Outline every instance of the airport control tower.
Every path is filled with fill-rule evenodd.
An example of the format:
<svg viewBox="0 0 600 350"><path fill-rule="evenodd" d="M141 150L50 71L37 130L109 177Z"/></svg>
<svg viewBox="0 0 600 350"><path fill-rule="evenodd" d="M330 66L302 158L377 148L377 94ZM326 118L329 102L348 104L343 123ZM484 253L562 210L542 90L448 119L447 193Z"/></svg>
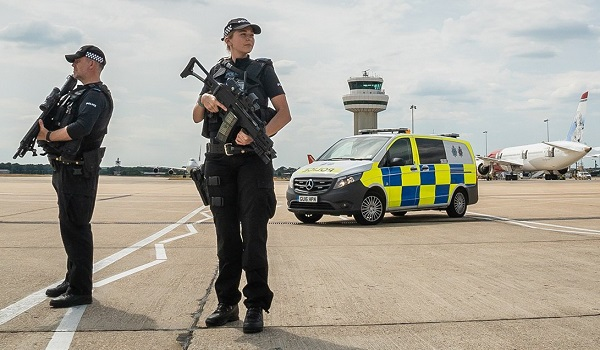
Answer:
<svg viewBox="0 0 600 350"><path fill-rule="evenodd" d="M362 77L352 77L348 79L350 93L342 96L345 109L354 113L354 135L358 134L360 129L377 129L377 113L386 109L388 103L389 97L382 88L383 80L381 77L369 76L368 71L363 71Z"/></svg>

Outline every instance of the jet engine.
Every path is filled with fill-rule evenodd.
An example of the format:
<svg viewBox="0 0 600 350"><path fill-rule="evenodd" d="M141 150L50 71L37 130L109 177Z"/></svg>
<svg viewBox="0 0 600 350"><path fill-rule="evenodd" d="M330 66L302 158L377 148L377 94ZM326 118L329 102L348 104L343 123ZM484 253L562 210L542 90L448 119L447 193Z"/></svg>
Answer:
<svg viewBox="0 0 600 350"><path fill-rule="evenodd" d="M160 173L160 167L155 167L153 170L154 174L163 174L165 173ZM173 175L175 174L175 170L173 168L169 168L171 169L168 169L167 174L172 175Z"/></svg>
<svg viewBox="0 0 600 350"><path fill-rule="evenodd" d="M477 169L480 175L487 175L489 173L490 169L490 165L486 166L482 163L480 164L479 164Z"/></svg>

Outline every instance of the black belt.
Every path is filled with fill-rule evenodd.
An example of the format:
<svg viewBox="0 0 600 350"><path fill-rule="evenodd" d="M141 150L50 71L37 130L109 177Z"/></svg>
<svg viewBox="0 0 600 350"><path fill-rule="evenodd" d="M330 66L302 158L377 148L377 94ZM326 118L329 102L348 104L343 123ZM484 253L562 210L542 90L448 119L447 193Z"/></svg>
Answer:
<svg viewBox="0 0 600 350"><path fill-rule="evenodd" d="M51 163L58 163L68 165L83 165L84 163L83 159L64 159L60 156L50 155L49 153L48 158Z"/></svg>
<svg viewBox="0 0 600 350"><path fill-rule="evenodd" d="M243 154L249 154L254 153L254 149L249 146L241 146L235 145L231 143L221 144L209 143L206 145L207 153L212 154L224 154L228 156Z"/></svg>

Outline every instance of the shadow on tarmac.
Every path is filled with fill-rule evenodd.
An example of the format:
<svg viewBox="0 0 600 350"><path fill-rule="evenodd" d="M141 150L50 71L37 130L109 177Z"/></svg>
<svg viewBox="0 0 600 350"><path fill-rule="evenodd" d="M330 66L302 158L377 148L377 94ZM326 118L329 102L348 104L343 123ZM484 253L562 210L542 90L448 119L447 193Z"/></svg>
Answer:
<svg viewBox="0 0 600 350"><path fill-rule="evenodd" d="M95 297L92 304L87 307L85 315L81 320L78 327L78 331L133 331L156 330L158 325L155 320L146 315L133 313L101 304Z"/></svg>

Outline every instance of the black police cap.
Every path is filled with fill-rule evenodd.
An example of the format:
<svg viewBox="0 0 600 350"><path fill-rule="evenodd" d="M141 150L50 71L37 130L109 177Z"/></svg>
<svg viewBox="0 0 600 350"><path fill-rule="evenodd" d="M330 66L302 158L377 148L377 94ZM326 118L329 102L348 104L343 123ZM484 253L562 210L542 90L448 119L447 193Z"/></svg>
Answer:
<svg viewBox="0 0 600 350"><path fill-rule="evenodd" d="M103 65L107 64L106 63L106 59L104 54L102 50L97 47L93 45L83 45L75 54L65 55L66 60L71 63L73 63L75 59L83 57L87 57Z"/></svg>
<svg viewBox="0 0 600 350"><path fill-rule="evenodd" d="M248 21L247 19L243 18L236 18L231 20L230 20L224 29L224 33L222 39L221 38L222 42L232 31L237 30L238 30L251 26L254 32L254 34L259 34L261 33L261 29L257 24L253 24Z"/></svg>

